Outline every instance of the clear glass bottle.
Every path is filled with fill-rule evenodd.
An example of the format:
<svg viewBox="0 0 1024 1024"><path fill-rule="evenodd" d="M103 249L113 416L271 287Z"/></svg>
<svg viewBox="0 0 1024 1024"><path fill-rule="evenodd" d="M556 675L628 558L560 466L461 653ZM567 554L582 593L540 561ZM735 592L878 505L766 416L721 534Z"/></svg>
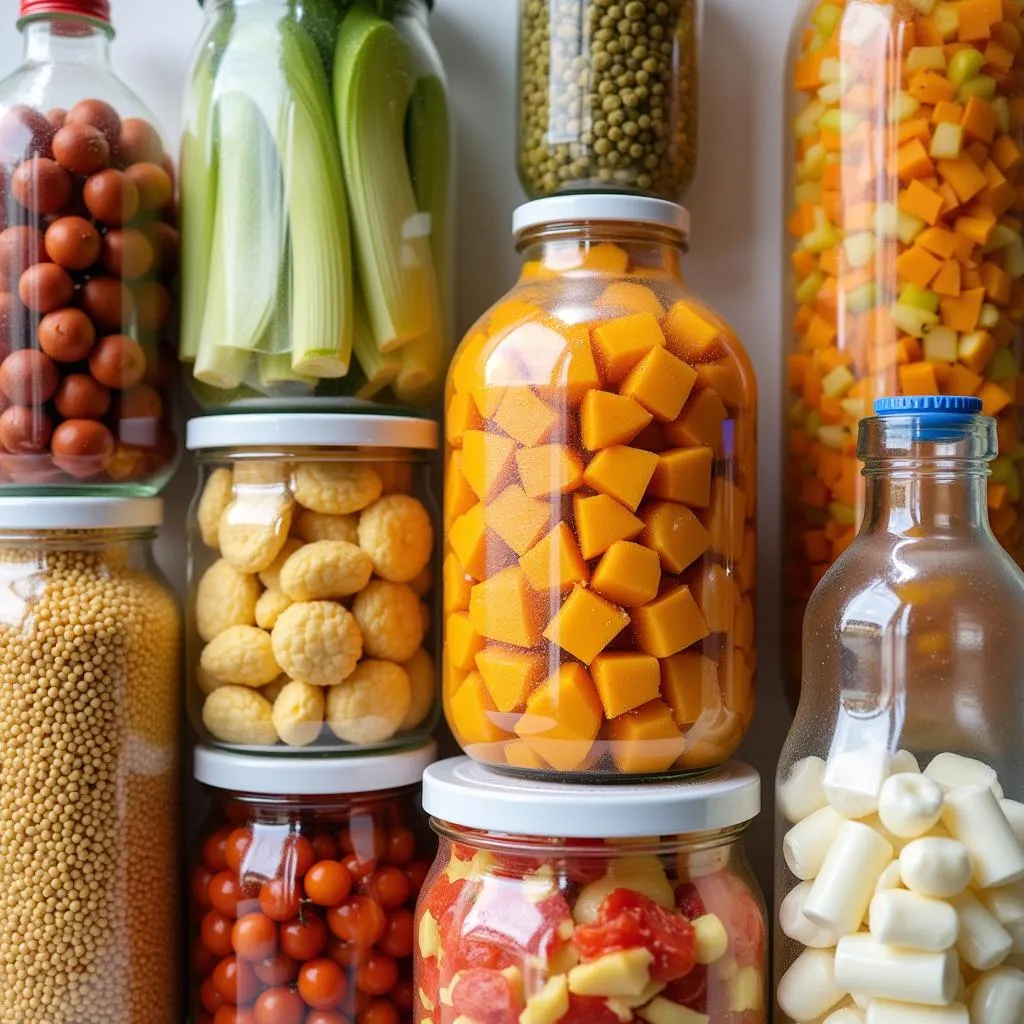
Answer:
<svg viewBox="0 0 1024 1024"><path fill-rule="evenodd" d="M177 459L173 287L177 275L178 243L174 205L174 170L152 113L111 68L109 50L114 34L107 0L22 0L18 25L24 37L23 63L0 84L0 488L30 491L38 488L146 495L156 494L171 476Z"/></svg>
<svg viewBox="0 0 1024 1024"><path fill-rule="evenodd" d="M189 80L182 154L183 309L180 354L195 394L205 408L402 410L428 408L440 399L450 348L453 133L444 71L428 30L429 0L395 0L391 3L340 5L332 0L210 0Z"/></svg>
<svg viewBox="0 0 1024 1024"><path fill-rule="evenodd" d="M880 399L874 416L861 422L857 455L865 463L865 520L855 541L814 590L805 619L802 698L778 767L777 935L775 975L780 1022L815 1020L841 1004L884 998L930 1005L971 1004L971 1020L990 1019L976 1009L992 981L978 989L979 971L1024 966L1018 917L1001 909L999 899L1024 871L1024 765L1019 752L1024 703L1024 575L994 537L986 510L986 479L997 449L995 420L981 415L981 399L942 396ZM887 951L896 946L927 951L939 987L898 987ZM932 937L899 933L896 917L923 913L912 894L946 898L953 905L925 906ZM996 942L981 959L973 954L968 940L979 919ZM941 861L948 872L939 886L922 881ZM958 917L965 940L952 952ZM961 973L974 988L955 992ZM856 935L867 916L870 934ZM858 974L858 961L873 977Z"/></svg>

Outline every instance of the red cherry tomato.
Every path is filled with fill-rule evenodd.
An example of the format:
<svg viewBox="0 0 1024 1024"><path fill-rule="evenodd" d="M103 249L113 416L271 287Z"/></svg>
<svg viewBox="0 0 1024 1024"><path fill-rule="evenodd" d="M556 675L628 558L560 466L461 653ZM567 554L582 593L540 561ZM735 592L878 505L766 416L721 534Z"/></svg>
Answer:
<svg viewBox="0 0 1024 1024"><path fill-rule="evenodd" d="M223 826L208 837L204 842L202 848L202 857L205 864L215 872L222 870L227 867L226 852L226 842L232 830L229 826Z"/></svg>
<svg viewBox="0 0 1024 1024"><path fill-rule="evenodd" d="M298 980L298 991L305 1003L313 1009L324 1010L336 1009L341 1003L348 988L346 974L336 962L329 958L319 958L306 963L300 968Z"/></svg>
<svg viewBox="0 0 1024 1024"><path fill-rule="evenodd" d="M212 976L214 985L227 1004L247 1005L254 1000L260 987L259 982L250 964L232 955L221 960L215 969Z"/></svg>
<svg viewBox="0 0 1024 1024"><path fill-rule="evenodd" d="M277 948L278 941L276 924L263 913L251 913L243 916L235 922L231 935L232 945L240 958L250 961L261 960L273 955Z"/></svg>
<svg viewBox="0 0 1024 1024"><path fill-rule="evenodd" d="M402 826L398 826L389 830L387 834L384 858L389 864L403 865L409 862L415 856L416 842L414 835L409 829Z"/></svg>
<svg viewBox="0 0 1024 1024"><path fill-rule="evenodd" d="M199 997L202 1005L209 1013L214 1014L222 1007L226 1005L226 1001L218 990L211 975L204 980L199 989Z"/></svg>
<svg viewBox="0 0 1024 1024"><path fill-rule="evenodd" d="M414 989L412 977L402 975L390 993L390 999L400 1010L408 1012L412 1010L414 999Z"/></svg>
<svg viewBox="0 0 1024 1024"><path fill-rule="evenodd" d="M216 910L210 910L204 915L200 927L200 936L203 943L210 952L219 957L229 956L233 952L232 941L232 919Z"/></svg>
<svg viewBox="0 0 1024 1024"><path fill-rule="evenodd" d="M320 916L308 913L303 920L296 918L283 924L280 930L280 946L283 952L299 961L307 961L319 956L326 947L328 938L328 926Z"/></svg>
<svg viewBox="0 0 1024 1024"><path fill-rule="evenodd" d="M284 863L283 872L286 878L302 879L315 862L315 854L311 842L302 835L293 835L288 837L285 843Z"/></svg>
<svg viewBox="0 0 1024 1024"><path fill-rule="evenodd" d="M242 876L245 856L252 842L252 832L247 826L233 830L227 840L225 848L225 856L228 867L237 875Z"/></svg>
<svg viewBox="0 0 1024 1024"><path fill-rule="evenodd" d="M376 945L387 955L400 959L410 956L413 950L413 943L414 921L412 912L403 907L392 911L387 917L384 934Z"/></svg>
<svg viewBox="0 0 1024 1024"><path fill-rule="evenodd" d="M342 1013L334 1011L326 1011L314 1010L306 1017L305 1024L349 1024L348 1018Z"/></svg>
<svg viewBox="0 0 1024 1024"><path fill-rule="evenodd" d="M225 869L214 876L209 885L209 898L214 909L229 917L235 918L238 913L238 905L244 897L237 877L234 872L229 869Z"/></svg>
<svg viewBox="0 0 1024 1024"><path fill-rule="evenodd" d="M349 895L352 885L352 878L347 868L341 863L335 860L323 860L313 865L305 875L304 884L306 894L313 903L327 907L343 902Z"/></svg>
<svg viewBox="0 0 1024 1024"><path fill-rule="evenodd" d="M353 944L343 941L332 934L329 938L325 953L343 967L352 972L366 959L369 954L370 950L361 948Z"/></svg>
<svg viewBox="0 0 1024 1024"><path fill-rule="evenodd" d="M400 1024L400 1015L398 1010L392 1002L386 999L374 999L357 1017L357 1024Z"/></svg>
<svg viewBox="0 0 1024 1024"><path fill-rule="evenodd" d="M286 985L294 980L298 972L298 962L285 952L279 951L271 956L258 961L253 962L252 967L257 978L267 986L279 986Z"/></svg>
<svg viewBox="0 0 1024 1024"><path fill-rule="evenodd" d="M287 987L276 987L264 991L257 1000L254 1009L256 1024L303 1024L306 1008L299 994Z"/></svg>
<svg viewBox="0 0 1024 1024"><path fill-rule="evenodd" d="M259 899L260 908L265 915L274 921L281 922L287 921L298 915L301 903L298 889L294 884L280 878L271 880L263 884L260 890Z"/></svg>
<svg viewBox="0 0 1024 1024"><path fill-rule="evenodd" d="M368 878L377 867L377 859L363 860L356 854L350 853L343 858L342 863L349 872L353 879L361 882Z"/></svg>
<svg viewBox="0 0 1024 1024"><path fill-rule="evenodd" d="M399 973L396 961L391 957L374 951L358 968L356 976L356 982L358 989L372 996L382 996L391 990L397 981Z"/></svg>
<svg viewBox="0 0 1024 1024"><path fill-rule="evenodd" d="M329 832L318 832L310 837L316 861L329 860L337 860L341 852L339 844Z"/></svg>
<svg viewBox="0 0 1024 1024"><path fill-rule="evenodd" d="M411 894L414 896L418 895L424 884L430 869L428 864L424 861L420 860L416 860L406 865L404 870L409 881Z"/></svg>
<svg viewBox="0 0 1024 1024"><path fill-rule="evenodd" d="M410 895L410 887L408 878L400 868L392 866L379 867L368 880L368 892L380 905L386 911L395 909L403 905Z"/></svg>
<svg viewBox="0 0 1024 1024"><path fill-rule="evenodd" d="M516 1024L523 1007L521 995L513 987L505 976L495 971L483 969L471 969L460 974L451 991L455 1017L466 1016L482 1024Z"/></svg>
<svg viewBox="0 0 1024 1024"><path fill-rule="evenodd" d="M214 1024L257 1024L255 1015L252 1009L226 1005L217 1011L214 1017Z"/></svg>
<svg viewBox="0 0 1024 1024"><path fill-rule="evenodd" d="M356 895L351 897L343 903L330 909L327 915L327 923L331 930L337 937L365 949L375 944L384 934L386 920L384 912L378 903L369 897Z"/></svg>
<svg viewBox="0 0 1024 1024"><path fill-rule="evenodd" d="M200 978L204 978L210 974L219 962L219 958L207 948L199 937L193 943L191 960L193 973Z"/></svg>
<svg viewBox="0 0 1024 1024"><path fill-rule="evenodd" d="M209 893L209 884L216 874L215 870L202 863L193 871L191 891L193 902L204 910L211 908Z"/></svg>

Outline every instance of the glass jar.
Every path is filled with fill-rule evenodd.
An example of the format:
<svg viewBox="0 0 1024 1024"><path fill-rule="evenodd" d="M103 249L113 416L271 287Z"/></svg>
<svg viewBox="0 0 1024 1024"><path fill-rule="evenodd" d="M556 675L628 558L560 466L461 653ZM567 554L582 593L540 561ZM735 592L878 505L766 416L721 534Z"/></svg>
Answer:
<svg viewBox="0 0 1024 1024"><path fill-rule="evenodd" d="M195 729L210 744L278 755L355 753L412 745L428 739L439 715L436 667L440 567L435 544L436 505L431 489L429 455L438 445L437 426L430 420L375 416L238 414L194 419L188 423L187 447L196 452L200 475L190 517L189 552L188 704Z"/></svg>
<svg viewBox="0 0 1024 1024"><path fill-rule="evenodd" d="M784 593L787 686L794 698L799 685L801 624L809 596L830 565L852 542L864 512L864 491L855 452L857 423L870 413L872 398L884 395L977 395L998 424L999 451L987 496L996 536L1019 562L1024 561L1021 477L1021 322L1024 317L1024 257L1017 178L1024 161L1024 103L1016 87L1024 68L1018 5L993 3L974 5L815 0L804 4L796 23L791 56L790 135L787 162L788 243L785 468L786 571Z"/></svg>
<svg viewBox="0 0 1024 1024"><path fill-rule="evenodd" d="M700 1021L709 1024L766 1024L766 913L745 855L742 834L761 806L759 777L751 768L731 763L705 781L600 787L500 777L462 757L432 765L424 774L423 804L440 839L438 857L423 887L417 909L415 965L418 1023L452 1024L460 1018L503 1024L627 1024L632 1021Z"/></svg>
<svg viewBox="0 0 1024 1024"><path fill-rule="evenodd" d="M739 340L719 316L688 290L681 272L689 217L678 207L656 199L594 195L543 199L519 209L514 222L524 266L518 283L468 333L452 362L446 400L447 465L445 511L445 709L455 737L470 756L507 770L582 776L657 775L705 769L725 761L735 751L753 715L756 456L756 397L753 371Z"/></svg>
<svg viewBox="0 0 1024 1024"><path fill-rule="evenodd" d="M148 496L157 493L173 474L177 453L172 334L178 241L174 210L174 169L149 109L112 71L108 50L114 34L107 0L22 0L18 24L24 38L23 63L0 84L0 488L24 492L39 489Z"/></svg>
<svg viewBox="0 0 1024 1024"><path fill-rule="evenodd" d="M0 761L0 930L0 1017L30 1024L134 1024L140 1019L166 1024L180 1021L178 903L180 623L176 600L153 561L152 546L163 513L160 501L69 497L64 500L0 497Z"/></svg>
<svg viewBox="0 0 1024 1024"><path fill-rule="evenodd" d="M799 709L779 762L776 978L779 1022L818 1020L837 1007L867 1007L867 1020L968 1021L980 1021L1021 1019L1024 1007L1024 917L1019 904L1024 868L1024 776L1020 754L1021 709L1024 704L1024 576L997 542L986 515L986 475L997 450L996 422L982 415L980 398L911 398L880 399L874 417L861 421L858 454L865 464L866 519L854 543L814 591L805 620L803 685ZM995 997L1014 1000L1006 1017L990 1016ZM898 1015L888 1001L919 1004Z"/></svg>
<svg viewBox="0 0 1024 1024"><path fill-rule="evenodd" d="M415 902L436 848L419 807L419 777L437 753L433 743L400 754L351 760L333 767L317 759L272 760L200 747L195 752L195 777L212 803L192 858L190 1004L195 1024L266 1021L340 1024L344 1021L412 1022L412 963Z"/></svg>
<svg viewBox="0 0 1024 1024"><path fill-rule="evenodd" d="M449 353L452 224L452 130L445 75L428 31L428 0L396 0L388 4L339 5L333 0L210 0L188 87L182 157L183 310L180 353L196 396L206 409L424 408L439 400Z"/></svg>
<svg viewBox="0 0 1024 1024"><path fill-rule="evenodd" d="M521 182L532 199L559 192L604 189L652 194L670 201L679 201L693 180L697 156L698 126L698 50L702 0L635 0L614 4L604 0L521 0L519 54L519 171Z"/></svg>

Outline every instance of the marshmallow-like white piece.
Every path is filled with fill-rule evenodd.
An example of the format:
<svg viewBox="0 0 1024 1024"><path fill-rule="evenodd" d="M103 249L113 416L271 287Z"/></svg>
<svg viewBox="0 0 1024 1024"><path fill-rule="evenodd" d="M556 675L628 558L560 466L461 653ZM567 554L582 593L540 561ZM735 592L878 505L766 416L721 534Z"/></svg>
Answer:
<svg viewBox="0 0 1024 1024"><path fill-rule="evenodd" d="M959 932L959 923L956 911L946 902L925 897L900 889L893 889L876 894L871 902L869 912L869 926L872 937L882 944L908 949L929 952L939 952L952 948L956 943Z"/></svg>
<svg viewBox="0 0 1024 1024"><path fill-rule="evenodd" d="M1011 956L1024 954L1024 922L1011 922L1003 925L1013 938L1013 946L1011 950ZM1008 962L1010 958L1008 957L1004 964ZM1024 970L1024 966L1018 968ZM1015 963L1011 966L1017 966Z"/></svg>
<svg viewBox="0 0 1024 1024"><path fill-rule="evenodd" d="M921 770L918 762L915 756L909 751L905 749L901 749L891 756L890 769L893 774L920 774Z"/></svg>
<svg viewBox="0 0 1024 1024"><path fill-rule="evenodd" d="M807 919L803 912L803 908L813 883L805 880L793 888L783 900L779 910L780 927L785 935L807 948L820 949L829 949L835 947L839 936L816 925Z"/></svg>
<svg viewBox="0 0 1024 1024"><path fill-rule="evenodd" d="M887 749L867 749L833 754L829 757L823 780L823 786L829 805L847 818L856 819L867 817L877 811L879 796L883 783L890 773L890 755Z"/></svg>
<svg viewBox="0 0 1024 1024"><path fill-rule="evenodd" d="M878 880L875 889L876 894L884 891L901 889L902 885L901 871L899 860L894 860L882 873Z"/></svg>
<svg viewBox="0 0 1024 1024"><path fill-rule="evenodd" d="M777 793L777 805L788 821L795 824L826 805L827 801L822 782L826 766L822 758L810 755L794 764L785 782L779 785Z"/></svg>
<svg viewBox="0 0 1024 1024"><path fill-rule="evenodd" d="M1000 807L1008 821L1019 843L1024 847L1024 804L1014 800L1002 799L999 802Z"/></svg>
<svg viewBox="0 0 1024 1024"><path fill-rule="evenodd" d="M866 1011L869 1001L867 997L859 994L851 994L851 998L857 1007Z"/></svg>
<svg viewBox="0 0 1024 1024"><path fill-rule="evenodd" d="M881 1000L872 1000L869 1004L865 1020L867 1024L971 1024L967 1007L961 1003L955 1003L942 1007L924 1006Z"/></svg>
<svg viewBox="0 0 1024 1024"><path fill-rule="evenodd" d="M1004 795L995 771L982 761L946 751L937 755L924 770L924 774L938 783L945 792L964 786L980 785L992 789L994 797L1000 798Z"/></svg>
<svg viewBox="0 0 1024 1024"><path fill-rule="evenodd" d="M893 860L894 850L883 837L866 825L857 821L847 821L840 827L803 907L804 916L814 924L840 935L856 932L864 918L880 876Z"/></svg>
<svg viewBox="0 0 1024 1024"><path fill-rule="evenodd" d="M1024 973L1015 969L1003 967L983 974L972 987L970 1002L971 1019L979 1024L1020 1024L1024 1019Z"/></svg>
<svg viewBox="0 0 1024 1024"><path fill-rule="evenodd" d="M792 873L801 880L810 880L816 877L836 836L846 819L833 808L826 805L792 827L783 838L783 854L787 865Z"/></svg>
<svg viewBox="0 0 1024 1024"><path fill-rule="evenodd" d="M953 839L927 837L911 841L900 853L899 860L902 880L905 887L919 895L942 899L948 899L964 891L970 883L973 873L973 865L966 846Z"/></svg>
<svg viewBox="0 0 1024 1024"><path fill-rule="evenodd" d="M1008 885L989 889L979 890L976 895L989 912L1003 925L1015 924L1024 922L1024 882L1019 881Z"/></svg>
<svg viewBox="0 0 1024 1024"><path fill-rule="evenodd" d="M830 1014L824 1019L823 1024L864 1024L865 1020L865 1015L859 1008L847 1007L835 1011Z"/></svg>
<svg viewBox="0 0 1024 1024"><path fill-rule="evenodd" d="M940 821L944 798L943 791L935 780L926 775L907 773L890 776L883 785L879 797L878 813L883 826L894 835L905 838L916 838L925 834Z"/></svg>
<svg viewBox="0 0 1024 1024"><path fill-rule="evenodd" d="M781 1011L792 1020L798 1022L812 1021L825 1015L846 997L847 993L836 986L835 973L835 959L832 950L805 950L793 963L782 978L777 987L776 998Z"/></svg>
<svg viewBox="0 0 1024 1024"><path fill-rule="evenodd" d="M943 811L943 821L952 836L968 848L974 867L974 883L981 888L1001 886L1024 878L1024 852L991 789L985 786L973 785L956 788L946 793Z"/></svg>
<svg viewBox="0 0 1024 1024"><path fill-rule="evenodd" d="M976 971L989 971L1000 965L1010 953L1013 946L1013 938L1008 932L971 892L965 892L951 899L950 904L955 911L959 920L959 935L956 946L961 958Z"/></svg>
<svg viewBox="0 0 1024 1024"><path fill-rule="evenodd" d="M935 1007L948 1005L954 997L959 977L959 966L955 951L923 952L898 949L884 945L867 934L853 934L840 939L835 952L835 982L837 987L869 997L869 1011L872 1000L885 999L924 1004Z"/></svg>

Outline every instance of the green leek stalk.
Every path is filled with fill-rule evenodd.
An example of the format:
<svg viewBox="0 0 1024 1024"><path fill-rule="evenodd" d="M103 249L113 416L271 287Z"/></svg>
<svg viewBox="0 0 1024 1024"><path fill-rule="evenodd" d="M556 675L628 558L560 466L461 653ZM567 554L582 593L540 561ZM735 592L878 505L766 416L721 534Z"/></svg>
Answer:
<svg viewBox="0 0 1024 1024"><path fill-rule="evenodd" d="M299 374L293 369L289 331L288 300L288 290L290 286L290 270L287 259L279 276L274 312L259 344L258 368L259 386L261 392L277 395L302 396L313 394L318 379Z"/></svg>
<svg viewBox="0 0 1024 1024"><path fill-rule="evenodd" d="M367 379L366 384L356 393L359 398L371 398L391 385L397 376L401 367L401 353L384 353L377 346L361 290L357 289L354 313L354 352L359 365Z"/></svg>

